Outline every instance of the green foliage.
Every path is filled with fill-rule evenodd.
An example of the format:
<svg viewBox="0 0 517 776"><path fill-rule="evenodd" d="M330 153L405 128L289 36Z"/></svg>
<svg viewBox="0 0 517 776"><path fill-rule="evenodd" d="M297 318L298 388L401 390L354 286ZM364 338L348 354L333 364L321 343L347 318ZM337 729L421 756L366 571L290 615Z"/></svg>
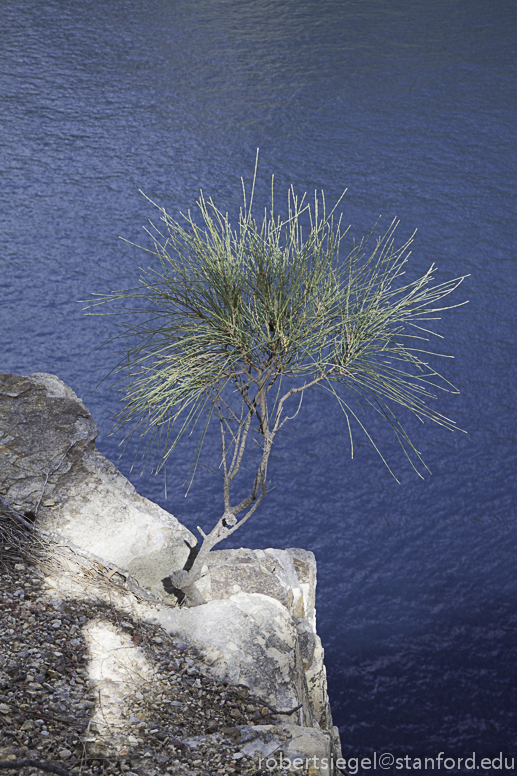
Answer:
<svg viewBox="0 0 517 776"><path fill-rule="evenodd" d="M393 222L385 233L362 240L343 259L339 250L346 232L334 215L342 197L328 215L323 194L315 194L313 207L289 191L287 218L274 215L272 185L271 208L259 222L252 216L254 181L249 204L243 183L244 203L235 229L210 198L199 197L197 220L189 212L180 224L159 207L162 226L147 230L155 246L149 252L159 260L159 267L142 270L139 287L101 295L97 305L133 300L128 308L115 308L111 314L126 316L122 330L112 340L124 340L124 357L117 368L125 374L127 404L117 418L116 428L128 427L143 438L145 459L154 452L153 467L160 470L183 435L200 423L199 455L208 424L214 412L222 424L224 461L232 445L239 466L250 425L255 429L267 454L258 483L262 485L272 439L286 420L283 404L291 397L319 384L334 395L344 413L353 453L352 423L354 419L371 439L357 406L379 412L389 423L410 460L422 461L395 413L397 404L422 420L430 420L452 430L456 424L430 406L436 389L455 390L428 362L431 327L445 307L441 301L457 288L463 277L433 285L434 264L424 275L410 282L403 280L412 238L397 248L393 239L397 223ZM234 394L243 402L239 412L232 403ZM225 446L225 430L230 431L232 443ZM282 385L291 386L282 395Z"/></svg>

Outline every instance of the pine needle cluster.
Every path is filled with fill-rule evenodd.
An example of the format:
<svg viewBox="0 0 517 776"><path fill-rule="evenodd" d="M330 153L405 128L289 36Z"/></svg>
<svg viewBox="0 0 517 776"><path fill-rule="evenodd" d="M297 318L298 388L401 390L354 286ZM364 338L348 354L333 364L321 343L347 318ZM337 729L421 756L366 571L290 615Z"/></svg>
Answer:
<svg viewBox="0 0 517 776"><path fill-rule="evenodd" d="M397 407L451 430L457 426L433 406L437 390L456 391L431 364L430 340L438 334L432 329L442 312L455 306L442 303L460 284L464 277L433 284L434 264L417 280L405 281L405 269L413 237L397 248L395 242L396 221L383 233L372 232L343 257L339 251L346 233L336 215L342 196L328 214L323 193L315 193L313 205L289 190L286 217L275 215L273 181L270 208L258 222L252 212L257 168L248 202L243 182L243 203L236 226L201 192L195 219L190 211L178 222L159 206L162 225L147 228L157 266L142 271L139 287L100 295L97 305L112 304L112 314L124 316L122 328L112 340L124 340L124 356L117 368L123 375L127 403L116 419L114 430L129 429L127 440L135 433L141 438L144 461L151 456L153 469L162 470L182 437L198 426L201 431L191 476L196 468L210 421L215 418L221 430L224 513L210 534L203 536L202 556L249 519L267 492L267 464L275 436L287 421L296 417L305 391L319 385L333 395L342 409L353 455L353 425L357 423L386 463L366 425L364 409L374 411L386 419L415 470L425 465L396 414ZM252 435L260 450L260 460L248 497L236 504L232 500L231 488ZM119 304L130 299L129 309Z"/></svg>

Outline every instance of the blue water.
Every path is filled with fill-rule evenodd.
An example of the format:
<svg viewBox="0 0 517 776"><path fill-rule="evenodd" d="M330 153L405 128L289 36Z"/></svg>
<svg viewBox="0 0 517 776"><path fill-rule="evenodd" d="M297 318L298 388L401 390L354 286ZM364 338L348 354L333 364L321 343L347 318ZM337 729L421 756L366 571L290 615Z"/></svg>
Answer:
<svg viewBox="0 0 517 776"><path fill-rule="evenodd" d="M410 271L417 274L436 261L439 281L471 273L455 298L471 303L445 316L440 329L455 360L439 364L462 394L441 397L441 407L468 435L408 424L433 474L420 481L407 467L387 431L374 422L374 429L402 484L397 485L361 436L351 462L342 417L327 395L315 393L279 441L269 470L276 488L236 539L245 546L302 546L315 551L319 566L318 618L325 647L333 712L347 757L391 750L397 756L515 755L517 712L515 653L517 629L515 553L516 437L516 243L517 7L513 0L391 0L251 0L154 0L69 0L3 0L1 9L0 152L1 371L25 374L43 370L57 374L82 397L100 426L99 449L116 461L118 441L106 436L121 396L107 382L95 387L117 361L110 349L92 351L112 331L111 319L85 317L77 301L110 289L134 285L146 256L117 238L146 242L142 226L155 215L138 188L176 216L193 205L200 188L233 214L239 210L241 175L251 180L256 147L260 147L259 204L266 204L269 177L274 172L279 203L291 182L300 193L323 187L330 203L348 186L343 208L352 236L361 237L382 213L385 226L397 215L400 243L418 227ZM220 510L219 482L203 468L188 498L184 498L185 453L178 455L165 502L162 481L130 469L130 453L118 463L142 493L163 504L190 527L209 526Z"/></svg>

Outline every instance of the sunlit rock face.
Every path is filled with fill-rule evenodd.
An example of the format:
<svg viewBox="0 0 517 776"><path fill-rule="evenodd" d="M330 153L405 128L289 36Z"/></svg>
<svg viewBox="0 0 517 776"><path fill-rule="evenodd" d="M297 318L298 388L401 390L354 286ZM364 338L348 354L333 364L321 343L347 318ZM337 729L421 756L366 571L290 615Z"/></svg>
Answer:
<svg viewBox="0 0 517 776"><path fill-rule="evenodd" d="M179 608L175 596L166 593L163 583L168 574L183 567L195 542L193 535L165 510L137 494L130 482L96 448L97 426L83 403L63 382L53 375L39 373L28 376L0 375L0 493L17 512L57 538L62 537L104 561L129 570L138 584L155 595L152 603L134 597L131 592L100 587L94 595L122 610L138 611L138 617L197 649L203 656L204 671L232 685L243 685L280 712L290 712L285 718L296 731L297 751L309 756L339 750L339 737L332 725L321 642L317 634L315 608L316 562L313 554L303 549L227 550L211 552L197 586L206 603L192 608ZM134 688L130 680L135 674L148 681L153 669L121 630L97 620L84 625L84 635L90 650L90 679L98 691L99 705L93 719L100 731L107 719L111 730L131 706ZM73 554L55 566L55 578L46 579L50 587L69 599L92 595L82 576L84 570Z"/></svg>
<svg viewBox="0 0 517 776"><path fill-rule="evenodd" d="M312 714L309 710L309 700L298 648L294 623L287 610L277 601L265 595L239 593L229 599L213 601L198 607L183 609L178 608L157 612L156 621L169 633L180 637L204 652L213 672L219 678L235 685L240 684L247 686L271 704L278 704L281 709L287 711L302 703L302 709L297 713L312 723Z"/></svg>
<svg viewBox="0 0 517 776"><path fill-rule="evenodd" d="M308 579L311 571L315 572L315 561L312 553L305 553L306 557L299 559L295 553L303 554L304 550L281 550L270 548L263 550L253 550L241 548L233 550L213 550L208 557L206 572L198 585L206 601L228 598L240 592L265 594L281 602L294 617L314 617L314 603L298 576L295 560L299 567L303 564Z"/></svg>
<svg viewBox="0 0 517 776"><path fill-rule="evenodd" d="M296 656L293 650L289 658L296 664L298 695L301 702L306 686L313 714L317 723L325 729L332 726L328 697L324 653L316 628L315 597L317 574L316 561L313 553L300 548L255 550L241 548L233 550L211 551L202 578L197 584L208 605L201 607L202 612L212 611L210 604L228 599L244 608L249 604L258 615L259 600L269 598L280 603L289 615L289 619L296 632ZM194 636L194 629L185 623L197 623L198 614L178 614L173 618L178 634L187 639L193 639L198 646L205 646L217 638L224 643L226 639L231 641L231 621L209 635L207 629ZM246 642L254 640L248 635L241 644L243 656L233 655L234 669L239 662L248 678L245 682L242 673L240 681L250 686ZM229 656L221 657L218 667L219 672L228 663ZM221 621L230 616L230 606L225 614L221 604ZM284 633L285 653L289 652L288 640ZM167 629L171 628L172 620L163 625ZM227 636L223 635L225 627L229 629ZM253 599L253 594L260 594L260 598ZM235 619L240 619L237 611Z"/></svg>
<svg viewBox="0 0 517 776"><path fill-rule="evenodd" d="M39 528L58 533L84 549L126 568L144 555L166 553L168 563L177 568L183 567L189 551L184 541L193 542L193 535L169 513L138 494L132 484L96 448L97 426L81 400L55 375L37 373L27 377L5 374L0 375L0 492L17 511L31 519L35 519Z"/></svg>

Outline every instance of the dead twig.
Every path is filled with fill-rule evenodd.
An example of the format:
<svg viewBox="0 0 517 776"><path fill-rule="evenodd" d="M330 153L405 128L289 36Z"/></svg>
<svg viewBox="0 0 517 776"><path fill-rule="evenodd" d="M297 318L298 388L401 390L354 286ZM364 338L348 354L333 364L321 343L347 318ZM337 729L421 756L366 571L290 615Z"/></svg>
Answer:
<svg viewBox="0 0 517 776"><path fill-rule="evenodd" d="M42 501L46 488L49 478L51 475L58 471L62 463L66 457L71 448L74 446L75 442L72 442L64 453L56 467L48 470L39 500L34 512L34 516L37 517L38 511Z"/></svg>
<svg viewBox="0 0 517 776"><path fill-rule="evenodd" d="M74 561L84 574L91 575L99 582L109 586L121 588L137 597L159 605L170 606L170 603L153 595L140 587L129 571L86 550L79 547L58 533L46 531L35 527L14 509L4 498L0 495L0 563L7 557L6 548L26 559L37 560L40 564L51 565L72 559L71 556L75 556ZM38 551L34 552L35 545Z"/></svg>
<svg viewBox="0 0 517 776"><path fill-rule="evenodd" d="M24 760L12 761L0 761L0 769L12 769L19 770L25 767L36 767L44 771L57 774L60 776L76 776L78 775L66 769L65 769L51 763L46 763L31 759L22 759Z"/></svg>
<svg viewBox="0 0 517 776"><path fill-rule="evenodd" d="M1 495L0 497L0 504L3 508L9 517L16 523L26 528L32 532L34 530L34 526L28 521L24 518L15 510L11 506Z"/></svg>
<svg viewBox="0 0 517 776"><path fill-rule="evenodd" d="M292 709L285 711L280 711L274 708L274 707L258 698L258 700L262 705L270 710L272 714L283 715L290 716L301 708L303 707L303 703L301 703ZM269 714L264 716L270 716ZM262 719L260 717L256 719Z"/></svg>

